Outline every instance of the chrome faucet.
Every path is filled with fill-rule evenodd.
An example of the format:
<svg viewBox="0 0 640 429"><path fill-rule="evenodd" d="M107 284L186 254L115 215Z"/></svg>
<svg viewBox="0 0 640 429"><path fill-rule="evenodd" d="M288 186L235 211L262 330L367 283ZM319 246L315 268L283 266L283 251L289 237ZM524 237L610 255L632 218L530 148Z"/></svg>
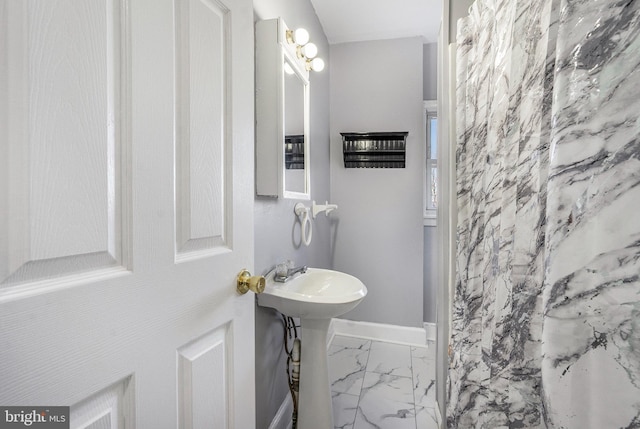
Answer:
<svg viewBox="0 0 640 429"><path fill-rule="evenodd" d="M301 273L305 273L308 267L306 265L295 268L289 268L287 264L277 264L274 277L274 281L278 282L283 283L289 280L296 274Z"/></svg>

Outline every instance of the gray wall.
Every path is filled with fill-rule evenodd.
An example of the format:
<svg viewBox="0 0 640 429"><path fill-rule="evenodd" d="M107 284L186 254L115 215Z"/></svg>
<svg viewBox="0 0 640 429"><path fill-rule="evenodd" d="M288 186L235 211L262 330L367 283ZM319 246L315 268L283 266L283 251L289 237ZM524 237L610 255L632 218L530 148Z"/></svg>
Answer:
<svg viewBox="0 0 640 429"><path fill-rule="evenodd" d="M437 100L437 43L423 44L423 100Z"/></svg>
<svg viewBox="0 0 640 429"><path fill-rule="evenodd" d="M357 308L343 317L348 319L406 326L423 326L423 236L422 187L424 150L423 113L423 45L420 38L401 39L331 45L331 201L339 206L333 245L332 262L335 269L349 273L361 279L369 290L368 295ZM406 169L344 169L340 132L359 132L364 131L408 131Z"/></svg>
<svg viewBox="0 0 640 429"><path fill-rule="evenodd" d="M327 67L323 72L312 73L310 77L311 102L310 107L311 125L310 129L311 183L311 198L323 202L329 199L329 45L309 0L254 0L255 20L282 17L287 25L292 28L304 27L310 32L311 40L319 47L319 56L324 59ZM299 246L299 228L293 210L296 200L256 197L254 213L255 224L255 272L264 274L272 265L285 259L292 259L297 265L304 264L316 267L330 268L330 222L325 216L319 216L313 223L313 240L309 247ZM289 391L286 381L283 348L283 330L281 320L275 311L256 306L255 336L256 346L256 428L267 428ZM304 201L309 206L311 201Z"/></svg>
<svg viewBox="0 0 640 429"><path fill-rule="evenodd" d="M438 267L437 250L437 239L436 228L431 226L424 226L424 264L423 268L424 282L424 293L423 300L424 322L436 323L437 317L437 271Z"/></svg>

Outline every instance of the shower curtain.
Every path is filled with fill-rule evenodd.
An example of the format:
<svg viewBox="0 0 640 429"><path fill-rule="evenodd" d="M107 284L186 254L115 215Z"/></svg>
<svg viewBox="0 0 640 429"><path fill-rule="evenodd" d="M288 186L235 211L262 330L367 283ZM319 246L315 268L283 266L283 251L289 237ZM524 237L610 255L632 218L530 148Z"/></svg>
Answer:
<svg viewBox="0 0 640 429"><path fill-rule="evenodd" d="M447 414L448 428L542 428L585 429L640 428L640 0L476 0L468 17L459 21L456 59L457 81L457 274L453 307Z"/></svg>

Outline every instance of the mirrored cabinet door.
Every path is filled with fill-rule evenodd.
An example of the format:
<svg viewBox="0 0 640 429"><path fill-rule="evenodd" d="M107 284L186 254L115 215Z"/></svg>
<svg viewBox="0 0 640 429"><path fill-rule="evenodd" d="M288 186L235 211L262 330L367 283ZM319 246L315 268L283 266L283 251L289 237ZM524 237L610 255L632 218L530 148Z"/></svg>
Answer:
<svg viewBox="0 0 640 429"><path fill-rule="evenodd" d="M283 66L284 66L284 146L285 166L284 193L299 193L303 194L307 192L306 186L305 137L305 106L307 85L295 71L286 57Z"/></svg>
<svg viewBox="0 0 640 429"><path fill-rule="evenodd" d="M299 58L293 45L287 41L286 35L288 29L281 18L256 22L256 195L301 199L310 199L309 126L309 79L304 60Z"/></svg>

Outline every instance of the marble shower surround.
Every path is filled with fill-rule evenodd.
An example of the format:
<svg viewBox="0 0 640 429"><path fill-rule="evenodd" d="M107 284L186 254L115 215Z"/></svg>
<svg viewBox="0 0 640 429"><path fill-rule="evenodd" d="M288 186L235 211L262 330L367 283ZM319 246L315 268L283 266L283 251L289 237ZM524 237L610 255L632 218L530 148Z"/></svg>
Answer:
<svg viewBox="0 0 640 429"><path fill-rule="evenodd" d="M457 274L452 323L452 354L449 373L447 421L450 428L640 428L640 179L640 1L550 0L479 0L470 8L470 16L459 22L457 46Z"/></svg>

